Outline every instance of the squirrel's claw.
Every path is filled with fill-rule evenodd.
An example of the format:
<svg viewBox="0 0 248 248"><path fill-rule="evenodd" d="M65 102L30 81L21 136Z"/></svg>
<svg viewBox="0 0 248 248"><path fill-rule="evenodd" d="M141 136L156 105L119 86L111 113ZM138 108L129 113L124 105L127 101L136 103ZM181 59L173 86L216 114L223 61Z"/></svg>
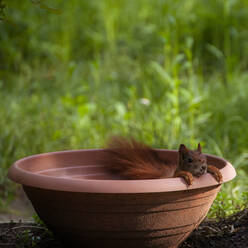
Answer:
<svg viewBox="0 0 248 248"><path fill-rule="evenodd" d="M207 172L211 173L216 180L217 182L221 183L223 182L223 178L221 173L219 169L212 165L208 165Z"/></svg>
<svg viewBox="0 0 248 248"><path fill-rule="evenodd" d="M191 186L193 183L193 176L192 175L188 175L184 177L185 180L188 186Z"/></svg>
<svg viewBox="0 0 248 248"><path fill-rule="evenodd" d="M175 177L181 177L185 180L187 185L189 186L193 184L193 176L190 172L184 171L178 171L175 175Z"/></svg>

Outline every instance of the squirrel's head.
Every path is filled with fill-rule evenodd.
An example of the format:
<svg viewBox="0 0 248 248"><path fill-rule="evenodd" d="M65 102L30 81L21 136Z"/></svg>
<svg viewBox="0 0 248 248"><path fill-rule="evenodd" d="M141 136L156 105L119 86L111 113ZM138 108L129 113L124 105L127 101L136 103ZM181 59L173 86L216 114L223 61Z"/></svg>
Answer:
<svg viewBox="0 0 248 248"><path fill-rule="evenodd" d="M200 144L199 142L197 149L195 150L191 150L189 149L183 144L180 145L178 153L179 153L179 163L178 165L181 170L187 171L194 175L195 176L199 177L200 176L207 172L207 160L205 155L203 154L202 153Z"/></svg>

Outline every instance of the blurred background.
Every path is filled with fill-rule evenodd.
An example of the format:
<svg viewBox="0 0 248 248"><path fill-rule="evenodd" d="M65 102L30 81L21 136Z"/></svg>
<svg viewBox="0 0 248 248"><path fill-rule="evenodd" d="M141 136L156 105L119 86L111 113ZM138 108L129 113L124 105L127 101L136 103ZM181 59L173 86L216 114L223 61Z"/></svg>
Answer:
<svg viewBox="0 0 248 248"><path fill-rule="evenodd" d="M238 175L236 179L224 186L212 208L209 217L224 216L246 206L248 202L248 103L248 2L244 0L111 0L56 0L26 1L11 0L6 2L5 20L0 22L0 212L4 214L21 209L21 198L18 186L8 180L6 176L9 166L17 159L33 154L59 150L103 147L107 138L113 134L129 135L156 148L178 149L179 143L184 143L194 149L200 141L204 152L214 154L230 160L237 170ZM12 209L13 202L17 205Z"/></svg>

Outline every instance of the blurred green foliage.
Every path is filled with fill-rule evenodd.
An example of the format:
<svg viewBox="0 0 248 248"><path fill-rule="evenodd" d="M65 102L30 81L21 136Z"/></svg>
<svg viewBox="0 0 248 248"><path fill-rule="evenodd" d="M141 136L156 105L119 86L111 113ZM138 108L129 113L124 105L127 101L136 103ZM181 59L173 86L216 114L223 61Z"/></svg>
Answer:
<svg viewBox="0 0 248 248"><path fill-rule="evenodd" d="M0 0L0 21L2 21L4 19L5 15L4 11L6 6L4 1L2 0Z"/></svg>
<svg viewBox="0 0 248 248"><path fill-rule="evenodd" d="M177 149L181 142L194 148L200 141L205 152L228 158L237 169L238 175L236 179L224 186L220 197L244 206L248 201L241 201L241 195L248 190L247 178L248 170L248 114L248 75L247 71L248 63L248 2L244 0L156 0L104 0L100 1L72 0L42 1L48 8L26 1L8 1L5 11L9 21L0 23L0 190L5 196L0 198L0 207L8 197L13 195L13 186L6 178L7 168L17 159L32 154L58 150L102 147L108 136L115 134L130 135L155 147ZM209 215L214 216L218 214L220 202L218 198ZM229 204L224 210L232 211ZM52 9L61 15L54 15Z"/></svg>

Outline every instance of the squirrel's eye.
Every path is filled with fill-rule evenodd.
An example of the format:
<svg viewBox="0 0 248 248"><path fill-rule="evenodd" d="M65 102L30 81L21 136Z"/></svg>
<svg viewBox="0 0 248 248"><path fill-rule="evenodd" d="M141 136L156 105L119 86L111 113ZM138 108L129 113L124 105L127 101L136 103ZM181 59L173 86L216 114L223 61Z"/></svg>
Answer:
<svg viewBox="0 0 248 248"><path fill-rule="evenodd" d="M188 158L188 162L191 163L193 162L192 158Z"/></svg>

